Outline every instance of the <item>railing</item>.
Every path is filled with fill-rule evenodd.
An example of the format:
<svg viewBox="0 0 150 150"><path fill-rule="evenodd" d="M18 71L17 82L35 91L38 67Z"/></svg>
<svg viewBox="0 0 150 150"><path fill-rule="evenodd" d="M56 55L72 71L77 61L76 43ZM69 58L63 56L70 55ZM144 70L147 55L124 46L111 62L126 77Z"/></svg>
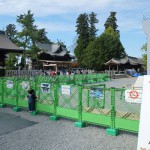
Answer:
<svg viewBox="0 0 150 150"><path fill-rule="evenodd" d="M84 126L86 122L103 126L108 128L107 133L112 135L116 135L118 130L122 130L136 133L138 132L140 111L140 104L136 104L129 103L125 101L124 93L125 89L111 88L106 88L104 84L99 83L98 85L74 85L66 83L57 82L51 78L44 76L35 77L10 77L0 78L0 106L3 107L6 105L11 105L15 106L13 110L19 111L21 107L26 108L28 107L27 93L28 94L27 90L33 88L37 96L36 104L36 108L35 112L43 112L51 114L51 119L56 121L59 117L63 117L70 118L76 120L75 126L82 127Z"/></svg>
<svg viewBox="0 0 150 150"><path fill-rule="evenodd" d="M105 74L106 72L107 76L108 74L111 79L114 78L112 79L119 78L127 77L126 71L121 71L109 70L105 70Z"/></svg>
<svg viewBox="0 0 150 150"><path fill-rule="evenodd" d="M24 76L33 76L40 75L44 72L41 70L6 70L5 72L5 76L9 77L14 76L19 76L17 77Z"/></svg>
<svg viewBox="0 0 150 150"><path fill-rule="evenodd" d="M17 77L26 76L30 76L45 75L50 75L50 70L6 70L5 72L5 76L9 77L14 76L19 76ZM79 69L75 70L73 70L72 73L75 74L91 74L95 73L94 70L86 69L77 70Z"/></svg>

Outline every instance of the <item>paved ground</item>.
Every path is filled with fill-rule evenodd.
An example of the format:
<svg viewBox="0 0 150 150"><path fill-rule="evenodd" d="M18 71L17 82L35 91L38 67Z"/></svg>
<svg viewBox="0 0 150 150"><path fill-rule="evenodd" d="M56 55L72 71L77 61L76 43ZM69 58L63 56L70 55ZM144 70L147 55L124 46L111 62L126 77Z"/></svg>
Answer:
<svg viewBox="0 0 150 150"><path fill-rule="evenodd" d="M31 121L30 126L21 128L17 128L17 129L0 135L0 150L136 150L137 141L138 135L125 132L120 132L119 136L115 137L106 135L106 129L98 126L89 125L85 128L80 129L73 126L74 121L61 118L61 119L55 122L49 120L49 115L41 114L37 116L31 116L26 110L19 112L15 112L10 108L0 108L0 124L2 125L3 119L2 118L2 113L6 113L16 117L21 117L20 121L17 121L17 125L21 124L26 120ZM136 78L129 78L127 79L115 79L110 81L105 84L110 87L120 87L126 83L131 89L131 86L135 81ZM12 129L12 120L11 118L9 124ZM1 128L5 128L3 127L1 126ZM8 126L8 121L7 124Z"/></svg>
<svg viewBox="0 0 150 150"><path fill-rule="evenodd" d="M24 119L17 115L13 114L6 113L0 112L0 135L8 134L9 133L19 129L25 128L29 126L33 125L37 122L30 121L26 119Z"/></svg>

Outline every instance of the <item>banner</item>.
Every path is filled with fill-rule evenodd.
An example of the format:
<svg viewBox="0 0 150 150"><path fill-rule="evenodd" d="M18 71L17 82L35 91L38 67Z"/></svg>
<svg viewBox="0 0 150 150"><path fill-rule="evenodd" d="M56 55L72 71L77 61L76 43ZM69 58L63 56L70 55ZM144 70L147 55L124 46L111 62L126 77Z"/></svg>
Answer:
<svg viewBox="0 0 150 150"><path fill-rule="evenodd" d="M90 91L90 97L95 98L103 99L104 98L103 89L101 88L92 88Z"/></svg>
<svg viewBox="0 0 150 150"><path fill-rule="evenodd" d="M14 84L13 81L9 80L8 80L6 82L6 87L11 89L11 87L12 89Z"/></svg>
<svg viewBox="0 0 150 150"><path fill-rule="evenodd" d="M27 90L29 90L30 87L29 82L25 81L22 81L22 89Z"/></svg>
<svg viewBox="0 0 150 150"><path fill-rule="evenodd" d="M71 86L66 85L62 85L61 88L61 90L62 94L71 95Z"/></svg>
<svg viewBox="0 0 150 150"><path fill-rule="evenodd" d="M44 93L50 93L50 84L48 83L41 83L41 92Z"/></svg>
<svg viewBox="0 0 150 150"><path fill-rule="evenodd" d="M126 90L125 93L125 101L132 103L141 103L142 101L142 90Z"/></svg>
<svg viewBox="0 0 150 150"><path fill-rule="evenodd" d="M142 101L141 106L140 121L139 130L138 139L138 143L137 150L150 150L150 75L145 75L147 76L144 76L143 86Z"/></svg>

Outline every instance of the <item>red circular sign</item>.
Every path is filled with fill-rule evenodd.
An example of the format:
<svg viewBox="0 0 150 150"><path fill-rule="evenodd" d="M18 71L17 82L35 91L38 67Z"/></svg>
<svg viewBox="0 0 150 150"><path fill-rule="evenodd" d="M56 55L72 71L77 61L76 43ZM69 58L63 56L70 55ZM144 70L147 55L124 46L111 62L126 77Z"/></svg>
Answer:
<svg viewBox="0 0 150 150"><path fill-rule="evenodd" d="M137 99L139 97L139 93L136 91L134 90L129 93L130 97L130 98L135 99Z"/></svg>

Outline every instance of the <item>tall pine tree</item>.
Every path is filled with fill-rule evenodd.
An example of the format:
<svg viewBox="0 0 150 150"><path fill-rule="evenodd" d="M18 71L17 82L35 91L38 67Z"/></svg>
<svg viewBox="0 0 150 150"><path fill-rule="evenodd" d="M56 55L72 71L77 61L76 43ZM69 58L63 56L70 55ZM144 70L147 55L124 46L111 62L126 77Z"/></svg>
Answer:
<svg viewBox="0 0 150 150"><path fill-rule="evenodd" d="M6 26L6 28L5 33L8 38L13 42L15 43L16 41L17 32L16 27L14 24L10 24Z"/></svg>
<svg viewBox="0 0 150 150"><path fill-rule="evenodd" d="M78 60L79 64L83 65L82 64L82 60L83 62L85 50L88 45L89 41L90 34L89 33L89 25L88 23L89 19L87 14L85 12L84 14L80 14L78 18L77 19L76 23L77 25L76 24L77 29L76 31L78 36L77 43L77 45L74 51L75 54Z"/></svg>
<svg viewBox="0 0 150 150"><path fill-rule="evenodd" d="M107 19L104 25L105 27L105 31L108 27L112 27L113 28L115 32L119 34L119 30L117 30L118 26L116 22L117 22L116 16L116 12L110 12L110 15Z"/></svg>
<svg viewBox="0 0 150 150"><path fill-rule="evenodd" d="M98 30L97 28L96 30L95 24L99 22L97 18L96 19L96 15L93 11L90 15L89 13L89 22L90 26L89 31L90 37L90 41L93 41L96 37L96 33Z"/></svg>

